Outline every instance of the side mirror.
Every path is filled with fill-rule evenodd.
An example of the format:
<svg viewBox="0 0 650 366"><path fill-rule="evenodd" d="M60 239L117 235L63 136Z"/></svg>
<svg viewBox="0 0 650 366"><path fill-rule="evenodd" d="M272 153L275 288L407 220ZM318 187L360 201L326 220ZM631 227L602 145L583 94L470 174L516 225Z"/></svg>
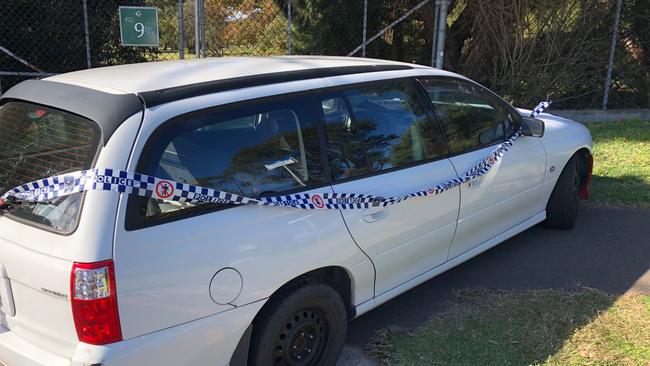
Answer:
<svg viewBox="0 0 650 366"><path fill-rule="evenodd" d="M537 137L541 137L544 135L545 125L543 121L534 117L524 116L521 121L522 125L522 133L524 136Z"/></svg>

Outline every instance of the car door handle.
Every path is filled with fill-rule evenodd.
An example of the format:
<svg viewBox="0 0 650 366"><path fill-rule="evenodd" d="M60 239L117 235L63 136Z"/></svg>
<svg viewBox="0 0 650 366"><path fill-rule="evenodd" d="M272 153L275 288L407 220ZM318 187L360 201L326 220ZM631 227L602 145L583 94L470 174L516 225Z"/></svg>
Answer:
<svg viewBox="0 0 650 366"><path fill-rule="evenodd" d="M383 219L388 216L388 212L389 213L387 209L382 207L383 208L376 208L364 209L362 212L362 216L364 221L370 223L378 221Z"/></svg>
<svg viewBox="0 0 650 366"><path fill-rule="evenodd" d="M480 187L483 182L484 178L480 177L469 181L467 187L471 189Z"/></svg>

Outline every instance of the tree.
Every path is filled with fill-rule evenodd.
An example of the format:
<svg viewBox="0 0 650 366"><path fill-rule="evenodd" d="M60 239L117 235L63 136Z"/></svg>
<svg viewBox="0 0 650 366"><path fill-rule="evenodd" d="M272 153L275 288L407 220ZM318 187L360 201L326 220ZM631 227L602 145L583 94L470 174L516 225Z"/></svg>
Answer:
<svg viewBox="0 0 650 366"><path fill-rule="evenodd" d="M623 4L623 8L620 31L621 41L618 45L616 62L614 70L614 83L610 100L610 107L640 106L650 106L650 0L625 0Z"/></svg>

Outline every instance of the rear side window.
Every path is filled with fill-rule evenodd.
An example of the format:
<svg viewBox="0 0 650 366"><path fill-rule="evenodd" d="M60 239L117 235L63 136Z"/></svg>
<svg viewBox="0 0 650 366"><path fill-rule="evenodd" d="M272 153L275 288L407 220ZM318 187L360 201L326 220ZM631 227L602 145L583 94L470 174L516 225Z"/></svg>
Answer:
<svg viewBox="0 0 650 366"><path fill-rule="evenodd" d="M0 105L0 195L8 190L25 183L44 178L90 168L97 153L100 134L98 127L94 122L67 112L25 102L11 101ZM72 232L76 227L81 205L82 192L54 199L50 202L30 203L24 202L16 209L11 211L8 215L41 225L59 232Z"/></svg>
<svg viewBox="0 0 650 366"><path fill-rule="evenodd" d="M146 173L162 178L223 191L254 198L275 195L324 183L317 125L317 115L310 106L311 101L308 97L295 100L254 105L227 111L204 112L169 123L153 136L143 154ZM216 210L230 207L229 205L207 204L198 206L188 203L147 198L136 198L140 201L138 214L140 223L166 217L171 217L201 210Z"/></svg>
<svg viewBox="0 0 650 366"><path fill-rule="evenodd" d="M514 132L516 122L505 102L500 100L488 91L472 83L455 79L420 79L434 107L435 114L442 124L452 154L494 144L502 141Z"/></svg>
<svg viewBox="0 0 650 366"><path fill-rule="evenodd" d="M327 150L331 171L334 179L344 179L360 175L404 166L440 156L447 153L444 142L436 126L429 121L423 107L419 103L416 90L411 81L391 81L367 87L356 88L321 97L321 106L325 124Z"/></svg>

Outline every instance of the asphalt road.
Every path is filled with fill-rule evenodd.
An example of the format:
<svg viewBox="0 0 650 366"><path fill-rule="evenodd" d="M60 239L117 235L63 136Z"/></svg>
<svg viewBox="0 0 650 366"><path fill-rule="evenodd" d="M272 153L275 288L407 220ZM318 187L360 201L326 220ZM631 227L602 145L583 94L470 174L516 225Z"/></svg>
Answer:
<svg viewBox="0 0 650 366"><path fill-rule="evenodd" d="M621 209L583 208L579 213L579 219L574 229L566 231L548 229L539 225L528 230L463 264L434 278L354 320L349 324L348 339L343 364L356 365L367 364L356 360L375 331L388 327L413 328L443 309L453 297L454 290L474 287L508 289L571 288L586 286L616 294L632 291L650 294L650 209Z"/></svg>

